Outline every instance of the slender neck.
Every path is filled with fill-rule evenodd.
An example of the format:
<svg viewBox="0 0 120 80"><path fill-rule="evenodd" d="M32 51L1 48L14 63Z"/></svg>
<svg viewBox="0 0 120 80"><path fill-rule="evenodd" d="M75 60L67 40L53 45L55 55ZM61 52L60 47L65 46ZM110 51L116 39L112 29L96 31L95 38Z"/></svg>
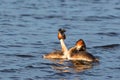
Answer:
<svg viewBox="0 0 120 80"><path fill-rule="evenodd" d="M65 44L63 39L60 39L60 42L62 50L65 56L67 54L68 50Z"/></svg>
<svg viewBox="0 0 120 80"><path fill-rule="evenodd" d="M71 54L74 53L75 49L76 51L76 46L75 46L71 48L70 48L68 52L67 57L69 59L71 59Z"/></svg>

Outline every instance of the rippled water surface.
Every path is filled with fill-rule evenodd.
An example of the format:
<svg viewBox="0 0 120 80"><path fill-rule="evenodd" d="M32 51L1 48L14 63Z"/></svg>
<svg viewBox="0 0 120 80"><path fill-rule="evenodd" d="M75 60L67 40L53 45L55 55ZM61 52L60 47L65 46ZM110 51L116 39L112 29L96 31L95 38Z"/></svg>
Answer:
<svg viewBox="0 0 120 80"><path fill-rule="evenodd" d="M0 0L0 80L120 80L120 0ZM43 59L41 56L52 51L56 49L60 49L59 41L57 38L57 31L59 28L63 28L67 30L66 31L67 39L65 40L67 47L72 47L77 40L81 38L85 40L87 46L87 50L100 59L100 63L96 65L92 66L87 66L83 71L82 66L73 66L72 62L58 60L58 61Z"/></svg>

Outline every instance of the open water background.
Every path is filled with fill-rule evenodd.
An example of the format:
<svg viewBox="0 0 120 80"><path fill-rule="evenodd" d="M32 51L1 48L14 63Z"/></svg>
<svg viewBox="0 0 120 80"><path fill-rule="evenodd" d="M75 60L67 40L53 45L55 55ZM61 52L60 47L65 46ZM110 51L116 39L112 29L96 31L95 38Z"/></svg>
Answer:
<svg viewBox="0 0 120 80"><path fill-rule="evenodd" d="M0 80L120 80L120 0L0 0ZM67 32L66 31L67 39L65 40L67 47L72 47L77 40L81 38L85 40L87 46L87 50L100 59L100 64L92 67L93 68L82 71L77 71L73 68L69 67L63 67L69 65L70 65L67 61L62 64L58 64L55 62L41 58L43 57L41 56L52 51L55 49L60 49L59 41L57 38L57 30L60 28L64 28ZM54 68L53 66L57 66L59 69Z"/></svg>

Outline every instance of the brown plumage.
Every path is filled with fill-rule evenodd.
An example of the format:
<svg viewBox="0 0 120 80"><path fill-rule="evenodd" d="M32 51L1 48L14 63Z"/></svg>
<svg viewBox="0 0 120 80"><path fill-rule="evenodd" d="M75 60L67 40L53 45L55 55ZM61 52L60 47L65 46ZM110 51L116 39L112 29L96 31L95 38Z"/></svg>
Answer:
<svg viewBox="0 0 120 80"><path fill-rule="evenodd" d="M86 47L85 42L81 39L77 41L75 46L69 49L68 55L68 59L71 60L78 60L92 62L96 62L99 60L97 59L91 54L86 51Z"/></svg>
<svg viewBox="0 0 120 80"><path fill-rule="evenodd" d="M52 58L56 59L63 58L65 58L62 56L64 56L63 52L61 50L58 50L54 51L50 53L43 56L45 58L51 59Z"/></svg>

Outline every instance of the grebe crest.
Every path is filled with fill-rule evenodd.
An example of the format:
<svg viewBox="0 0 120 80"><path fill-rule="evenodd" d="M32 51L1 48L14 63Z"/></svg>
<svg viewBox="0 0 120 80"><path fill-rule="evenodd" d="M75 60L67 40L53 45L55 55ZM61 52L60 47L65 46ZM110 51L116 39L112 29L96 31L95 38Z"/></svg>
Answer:
<svg viewBox="0 0 120 80"><path fill-rule="evenodd" d="M66 30L60 28L58 31L58 37L59 41L61 39L66 39L66 35L65 34Z"/></svg>
<svg viewBox="0 0 120 80"><path fill-rule="evenodd" d="M79 39L76 43L75 45L77 50L80 51L85 51L86 49L86 45L83 39Z"/></svg>

